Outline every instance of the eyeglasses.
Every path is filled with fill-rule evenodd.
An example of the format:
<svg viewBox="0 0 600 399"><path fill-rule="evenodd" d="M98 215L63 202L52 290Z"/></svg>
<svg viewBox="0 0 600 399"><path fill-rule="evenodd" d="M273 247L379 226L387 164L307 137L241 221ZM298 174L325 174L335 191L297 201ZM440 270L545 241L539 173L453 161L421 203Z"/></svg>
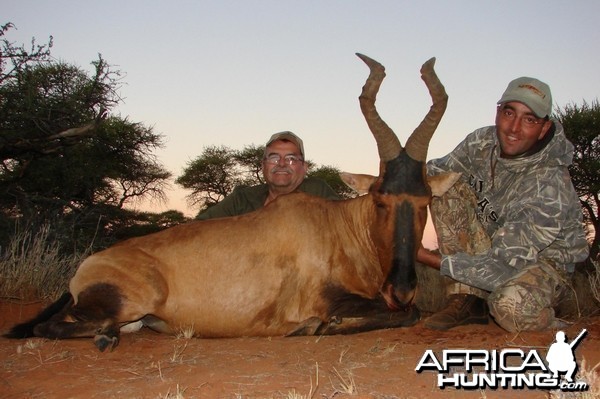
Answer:
<svg viewBox="0 0 600 399"><path fill-rule="evenodd" d="M264 158L264 162L275 165L280 163L283 159L283 163L287 165L295 165L303 163L304 161L302 158L295 155L287 155L282 158L279 154L271 154Z"/></svg>
<svg viewBox="0 0 600 399"><path fill-rule="evenodd" d="M532 127L539 124L543 124L546 121L545 118L538 118L532 115L526 114L519 117L513 109L504 107L499 107L499 115L504 119L508 121L513 121L519 118L524 126L528 127Z"/></svg>

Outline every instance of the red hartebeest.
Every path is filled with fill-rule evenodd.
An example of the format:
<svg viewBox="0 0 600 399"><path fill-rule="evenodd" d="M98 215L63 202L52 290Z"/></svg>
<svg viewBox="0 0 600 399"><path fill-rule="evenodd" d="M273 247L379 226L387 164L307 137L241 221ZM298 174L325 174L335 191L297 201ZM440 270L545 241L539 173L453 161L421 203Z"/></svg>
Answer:
<svg viewBox="0 0 600 399"><path fill-rule="evenodd" d="M376 140L380 157L380 176L371 184L367 195L346 201L330 201L300 193L283 196L260 210L243 216L188 223L146 236L128 240L88 257L80 266L70 283L70 291L31 321L15 326L6 336L14 338L32 336L52 338L93 337L99 350L112 349L118 344L121 328L129 324L141 323L161 332L174 332L191 327L198 337L220 337L349 333L377 328L413 325L419 318L418 310L412 305L417 284L414 264L426 221L426 211L433 190L453 184L454 175L427 183L425 165L428 144L445 110L448 96L433 70L434 58L424 64L420 71L434 102L424 120L408 139L405 150L392 130L380 118L375 107L375 98L385 74L382 64L358 54L371 70L359 98L361 109Z"/></svg>

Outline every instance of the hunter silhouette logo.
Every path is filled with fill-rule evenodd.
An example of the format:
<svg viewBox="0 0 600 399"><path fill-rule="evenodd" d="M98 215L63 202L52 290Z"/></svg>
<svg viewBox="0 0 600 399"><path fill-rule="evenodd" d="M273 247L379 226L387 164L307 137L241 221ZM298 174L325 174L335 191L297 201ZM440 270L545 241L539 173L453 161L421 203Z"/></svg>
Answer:
<svg viewBox="0 0 600 399"><path fill-rule="evenodd" d="M589 387L586 381L573 381L577 367L574 350L588 332L584 328L578 336L569 343L564 331L558 331L555 336L556 341L549 346L545 359L534 349L527 351L515 348L509 348L498 350L484 350L446 349L437 355L434 351L429 349L424 353L415 369L418 374L424 371L438 371L437 384L439 388L452 387L458 389L525 389L559 389L565 391L586 391ZM565 381L561 380L561 374L565 374Z"/></svg>
<svg viewBox="0 0 600 399"><path fill-rule="evenodd" d="M566 342L566 334L562 331L558 331L556 334L556 342L552 344L549 348L546 356L546 360L548 364L548 368L552 371L554 379L558 377L559 373L566 372L565 376L568 382L573 382L573 376L577 367L574 354L574 348L585 335L588 331L584 328L581 332L570 344Z"/></svg>

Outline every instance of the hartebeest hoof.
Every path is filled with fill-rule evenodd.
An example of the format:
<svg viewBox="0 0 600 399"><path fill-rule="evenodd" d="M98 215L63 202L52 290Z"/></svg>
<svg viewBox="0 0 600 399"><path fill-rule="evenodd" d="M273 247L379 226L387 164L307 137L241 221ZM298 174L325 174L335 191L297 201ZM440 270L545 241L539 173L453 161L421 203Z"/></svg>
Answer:
<svg viewBox="0 0 600 399"><path fill-rule="evenodd" d="M318 317L312 317L306 320L301 323L293 330L285 335L289 337L294 336L311 336L316 334L320 327L324 324L323 320Z"/></svg>
<svg viewBox="0 0 600 399"><path fill-rule="evenodd" d="M117 347L119 342L119 338L115 336L110 337L106 335L96 335L94 338L94 343L97 348L103 353L107 348L111 352Z"/></svg>

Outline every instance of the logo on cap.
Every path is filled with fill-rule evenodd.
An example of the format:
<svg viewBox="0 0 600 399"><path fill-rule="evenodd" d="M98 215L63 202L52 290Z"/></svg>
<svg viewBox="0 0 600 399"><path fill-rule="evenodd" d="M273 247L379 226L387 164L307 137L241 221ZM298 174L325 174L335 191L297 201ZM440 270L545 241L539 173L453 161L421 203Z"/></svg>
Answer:
<svg viewBox="0 0 600 399"><path fill-rule="evenodd" d="M527 89L530 90L542 98L545 98L546 96L545 94L536 87L532 85L528 84L523 84L519 85L519 88Z"/></svg>

